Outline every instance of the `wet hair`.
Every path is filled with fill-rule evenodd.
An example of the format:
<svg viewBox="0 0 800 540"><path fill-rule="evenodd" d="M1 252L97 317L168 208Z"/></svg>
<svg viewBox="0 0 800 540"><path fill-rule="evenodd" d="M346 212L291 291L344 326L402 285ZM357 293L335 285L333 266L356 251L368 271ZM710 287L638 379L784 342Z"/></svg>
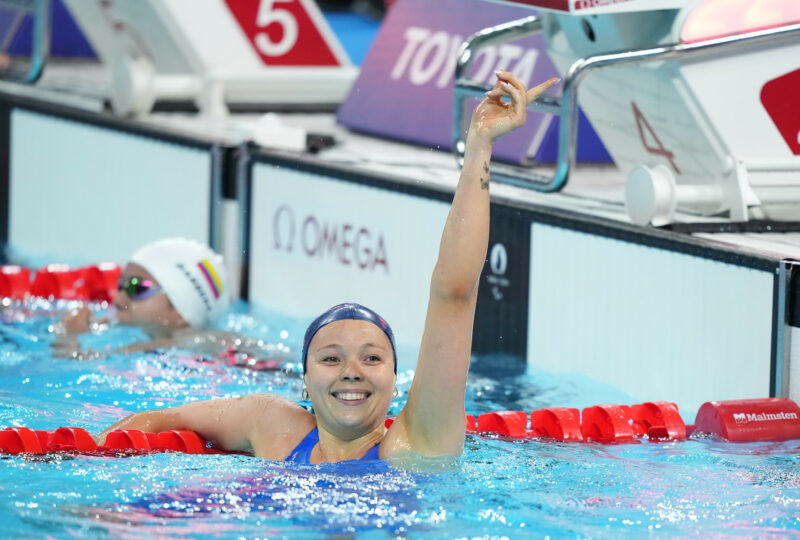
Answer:
<svg viewBox="0 0 800 540"><path fill-rule="evenodd" d="M313 321L308 327L304 336L302 353L303 373L306 374L308 348L313 338L321 328L333 322L341 320L361 320L369 322L375 325L385 333L391 344L394 360L394 372L397 373L397 356L394 336L390 326L382 317L372 310L362 305L355 303L343 303L332 307L324 312Z"/></svg>

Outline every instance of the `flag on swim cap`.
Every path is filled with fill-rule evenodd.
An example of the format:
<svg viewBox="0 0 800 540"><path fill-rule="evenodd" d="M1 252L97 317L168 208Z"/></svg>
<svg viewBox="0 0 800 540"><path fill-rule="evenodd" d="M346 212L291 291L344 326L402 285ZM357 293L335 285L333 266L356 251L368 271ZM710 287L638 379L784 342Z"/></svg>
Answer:
<svg viewBox="0 0 800 540"><path fill-rule="evenodd" d="M387 336L391 344L394 360L394 372L397 373L397 357L394 336L390 326L382 317L372 310L362 305L355 303L344 303L332 307L315 319L309 326L304 337L302 354L303 370L304 374L306 371L308 348L313 338L321 328L333 322L341 320L361 320L373 323L381 329Z"/></svg>
<svg viewBox="0 0 800 540"><path fill-rule="evenodd" d="M146 269L162 288L176 310L191 327L200 328L209 326L228 309L230 298L227 281L227 273L222 256L216 253L206 245L196 241L184 238L168 238L153 242L142 247L133 254L130 260Z"/></svg>

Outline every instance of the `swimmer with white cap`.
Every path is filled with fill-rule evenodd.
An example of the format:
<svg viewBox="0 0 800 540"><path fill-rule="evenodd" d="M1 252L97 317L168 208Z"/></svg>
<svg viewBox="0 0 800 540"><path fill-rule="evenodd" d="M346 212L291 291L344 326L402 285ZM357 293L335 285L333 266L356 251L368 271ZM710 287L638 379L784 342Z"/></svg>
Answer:
<svg viewBox="0 0 800 540"><path fill-rule="evenodd" d="M254 340L226 332L211 330L211 326L226 312L230 304L230 293L227 272L223 258L206 245L187 238L166 238L146 244L134 253L122 271L113 305L116 309L116 320L122 324L140 327L152 340L130 346L119 352L129 352L178 345L213 354L227 350L233 344L253 350ZM92 312L84 305L62 321L64 335L72 336L89 331L99 323L92 323ZM53 352L61 356L83 359L97 358L100 352L76 351L77 341L60 340Z"/></svg>
<svg viewBox="0 0 800 540"><path fill-rule="evenodd" d="M119 291L114 300L118 321L124 324L140 326L153 338L170 337L177 331L185 328L206 329L224 314L230 303L226 269L222 257L205 245L185 238L167 238L147 244L134 253L120 276Z"/></svg>
<svg viewBox="0 0 800 540"><path fill-rule="evenodd" d="M474 111L467 139L463 168L442 236L438 259L431 278L428 310L414 378L405 405L389 428L384 425L396 382L396 359L394 336L388 324L378 314L358 304L343 304L329 309L309 325L304 341L302 356L305 391L313 406L313 413L288 399L270 394L252 394L237 398L200 401L171 408L134 413L96 436L101 444L108 433L118 428L158 432L176 429L194 430L218 447L226 450L251 452L258 457L312 464L371 458L384 459L410 452L431 456L462 454L466 429L464 404L478 286L488 247L490 205L489 188L491 149L496 138L523 125L528 104L558 81L554 78L530 90L510 72L499 70L496 84Z"/></svg>

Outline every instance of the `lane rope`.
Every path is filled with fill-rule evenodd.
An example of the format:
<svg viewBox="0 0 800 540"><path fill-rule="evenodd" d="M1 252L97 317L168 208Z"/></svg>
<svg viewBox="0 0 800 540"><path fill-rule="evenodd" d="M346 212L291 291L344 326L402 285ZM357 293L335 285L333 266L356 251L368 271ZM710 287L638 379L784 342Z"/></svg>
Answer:
<svg viewBox="0 0 800 540"><path fill-rule="evenodd" d="M667 401L647 402L631 406L609 404L587 407L581 412L576 408L554 407L537 410L529 414L521 411L500 411L465 417L468 433L506 438L605 443L665 442L682 441L693 435L705 434L717 439L736 443L766 441L782 441L800 439L800 407L787 397L706 402L699 408L694 424L686 425L679 414L677 405ZM0 454L39 454L64 453L109 456L126 456L165 452L176 452L192 454L236 454L251 455L244 452L230 452L214 448L201 436L194 431L180 430L152 433L135 430L119 430L109 433L102 445L98 445L87 430L77 427L62 427L51 431L9 426L0 432ZM386 427L390 426L394 419L386 418Z"/></svg>

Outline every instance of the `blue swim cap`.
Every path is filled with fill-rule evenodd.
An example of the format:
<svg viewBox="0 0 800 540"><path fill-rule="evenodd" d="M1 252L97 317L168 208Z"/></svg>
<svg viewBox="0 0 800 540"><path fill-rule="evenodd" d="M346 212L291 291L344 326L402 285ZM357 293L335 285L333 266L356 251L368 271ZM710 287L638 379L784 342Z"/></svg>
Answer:
<svg viewBox="0 0 800 540"><path fill-rule="evenodd" d="M312 322L307 329L304 337L302 354L303 372L305 375L306 369L308 348L315 334L323 327L333 322L341 320L362 320L372 323L385 332L391 344L394 357L394 372L397 373L397 357L394 336L390 326L382 317L372 310L366 307L356 303L344 303L332 307L323 313Z"/></svg>

